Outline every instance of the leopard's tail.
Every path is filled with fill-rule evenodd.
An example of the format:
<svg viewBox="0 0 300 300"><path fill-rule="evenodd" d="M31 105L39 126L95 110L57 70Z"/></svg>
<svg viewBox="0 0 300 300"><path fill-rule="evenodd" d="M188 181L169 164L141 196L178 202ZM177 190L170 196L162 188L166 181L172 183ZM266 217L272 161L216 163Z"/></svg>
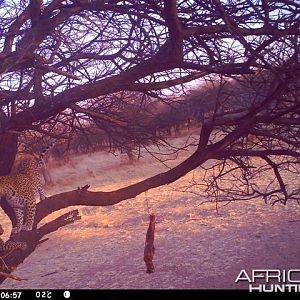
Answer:
<svg viewBox="0 0 300 300"><path fill-rule="evenodd" d="M47 152L56 144L52 143L51 144L44 148L41 152L38 159L37 165L38 169L42 168L42 167L44 164L44 159L47 153Z"/></svg>

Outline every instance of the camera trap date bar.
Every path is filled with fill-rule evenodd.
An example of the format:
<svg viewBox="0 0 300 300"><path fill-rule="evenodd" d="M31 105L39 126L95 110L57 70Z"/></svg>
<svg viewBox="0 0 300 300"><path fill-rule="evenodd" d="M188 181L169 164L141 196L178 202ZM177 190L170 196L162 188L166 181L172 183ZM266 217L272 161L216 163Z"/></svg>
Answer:
<svg viewBox="0 0 300 300"><path fill-rule="evenodd" d="M74 293L78 295L76 297L72 297L72 292L68 290L21 290L19 291L15 290L1 290L0 293L0 299L32 299L30 300L39 299L52 299L56 300L65 299L75 299L79 296L76 292Z"/></svg>

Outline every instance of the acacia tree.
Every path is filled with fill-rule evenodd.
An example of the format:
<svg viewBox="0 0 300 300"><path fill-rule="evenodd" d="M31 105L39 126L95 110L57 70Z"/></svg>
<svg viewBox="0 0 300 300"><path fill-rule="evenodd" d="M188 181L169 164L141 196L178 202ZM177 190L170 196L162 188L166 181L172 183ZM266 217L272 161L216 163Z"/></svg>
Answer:
<svg viewBox="0 0 300 300"><path fill-rule="evenodd" d="M299 21L297 17L300 7L298 1L286 0L275 1L257 0L213 0L207 1L187 0L143 0L113 1L97 0L1 0L0 38L0 176L10 173L17 151L18 140L28 131L55 138L70 138L76 130L82 130L86 120L107 131L115 140L125 132L130 132L138 145L144 145L146 139L154 141L155 133L143 124L145 139L140 140L141 134L134 135L136 128L133 124L141 124L121 105L123 92L139 93L141 99L149 97L164 101L171 91L178 96L185 84L195 79L210 80L214 82L215 87L191 93L188 97L197 106L208 105L210 112L201 115L202 125L197 148L191 156L170 170L121 189L109 192L90 192L87 187L51 196L48 200L38 204L36 216L36 228L39 222L54 211L74 205L107 206L132 198L149 189L173 182L208 161L213 160L214 175L197 184L205 184L206 196L219 196L218 200L249 199L259 196L284 203L299 198L299 189L288 189L281 172L297 172L299 153L299 71ZM75 211L28 233L23 232L13 239L26 240L28 249L21 253L13 253L5 259L7 263L17 265L33 251L44 235L81 217ZM257 175L270 169L276 175L268 187L260 188L256 181ZM14 223L14 216L6 201L2 199L1 206ZM222 183L227 177L236 179L230 188L223 187ZM255 167L252 157L260 158L260 165ZM248 142L251 136L257 137L252 142Z"/></svg>

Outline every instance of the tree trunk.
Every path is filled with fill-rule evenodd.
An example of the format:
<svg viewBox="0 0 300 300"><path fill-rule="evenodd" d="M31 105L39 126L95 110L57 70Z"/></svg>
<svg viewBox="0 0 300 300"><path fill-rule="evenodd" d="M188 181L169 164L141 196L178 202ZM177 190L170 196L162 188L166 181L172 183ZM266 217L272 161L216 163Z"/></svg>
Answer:
<svg viewBox="0 0 300 300"><path fill-rule="evenodd" d="M40 244L48 240L47 238L43 240L43 237L52 232L53 232L66 225L74 223L76 221L81 219L78 210L73 210L47 223L39 228L28 232L22 231L18 234L9 240L13 241L24 241L27 245L27 249L24 251L17 250L12 252L6 256L4 260L7 266L16 267L23 262L25 258L29 256L36 248ZM2 276L0 273L0 284L9 277ZM6 271L6 275L10 274L12 271L12 269Z"/></svg>
<svg viewBox="0 0 300 300"><path fill-rule="evenodd" d="M4 134L0 135L0 176L9 174L13 165L16 156L17 150L18 134L14 133L5 132Z"/></svg>
<svg viewBox="0 0 300 300"><path fill-rule="evenodd" d="M0 176L8 175L10 172L14 162L16 155L17 151L18 135L14 133L5 132L4 134L0 135ZM16 221L15 216L13 210L8 203L4 197L2 197L0 201L0 205L1 207L11 220L13 226L15 225Z"/></svg>

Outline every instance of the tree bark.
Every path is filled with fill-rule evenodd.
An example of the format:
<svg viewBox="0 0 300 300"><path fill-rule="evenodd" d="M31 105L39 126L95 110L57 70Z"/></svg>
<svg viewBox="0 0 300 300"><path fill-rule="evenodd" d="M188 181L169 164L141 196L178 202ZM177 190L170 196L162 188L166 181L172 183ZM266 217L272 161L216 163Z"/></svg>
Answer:
<svg viewBox="0 0 300 300"><path fill-rule="evenodd" d="M46 200L38 203L36 214L36 224L53 212L71 206L109 206L114 205L124 200L134 198L138 195L150 189L163 185L172 183L197 167L206 161L208 157L207 155L207 151L202 151L198 150L184 161L177 166L165 172L156 175L124 188L109 192L94 192L88 191L88 185L82 188L54 195L50 197Z"/></svg>
<svg viewBox="0 0 300 300"><path fill-rule="evenodd" d="M14 133L6 132L1 135L0 136L0 176L4 176L9 174L13 165L16 155L17 152L18 134ZM16 219L13 210L4 197L2 197L0 201L0 205L3 210L8 216L10 219L13 226L15 225Z"/></svg>
<svg viewBox="0 0 300 300"><path fill-rule="evenodd" d="M6 132L0 135L0 176L6 175L10 173L12 167L16 156L17 151L18 135L19 134L14 133Z"/></svg>
<svg viewBox="0 0 300 300"><path fill-rule="evenodd" d="M4 258L6 265L11 267L11 266L15 267L22 263L26 257L28 257L36 248L39 244L44 242L49 239L41 239L46 235L59 229L59 228L69 224L71 224L80 219L78 210L73 210L59 217L52 221L51 221L37 229L27 232L23 231L9 240L14 241L24 241L27 245L27 250L23 251L18 250L11 253ZM2 277L0 273L0 285L8 277L3 275ZM10 270L6 272L8 274L12 271Z"/></svg>

